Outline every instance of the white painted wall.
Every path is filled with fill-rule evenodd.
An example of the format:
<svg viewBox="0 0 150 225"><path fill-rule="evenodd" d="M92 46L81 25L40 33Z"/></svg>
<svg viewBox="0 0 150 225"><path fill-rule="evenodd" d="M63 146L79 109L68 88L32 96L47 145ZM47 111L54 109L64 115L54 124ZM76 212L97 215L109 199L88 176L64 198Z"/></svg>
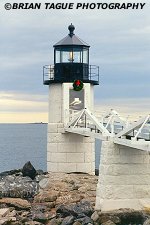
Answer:
<svg viewBox="0 0 150 225"><path fill-rule="evenodd" d="M107 211L122 208L132 208L136 210L140 210L146 207L150 207L150 157L149 152L139 150L119 145L114 144L112 139L109 141L103 141L101 151L101 158L99 170L100 174L99 175L99 179L97 187L96 204L96 209L104 211Z"/></svg>
<svg viewBox="0 0 150 225"><path fill-rule="evenodd" d="M95 174L95 139L88 137L84 137L80 135L68 133L64 133L64 126L68 123L69 119L69 89L72 88L72 83L65 83L61 84L51 84L49 87L49 119L47 137L47 171L56 172L83 172L91 174ZM92 110L93 108L93 85L89 84L84 84L85 102L85 106Z"/></svg>
<svg viewBox="0 0 150 225"><path fill-rule="evenodd" d="M49 123L61 123L62 121L62 84L51 84L49 87Z"/></svg>

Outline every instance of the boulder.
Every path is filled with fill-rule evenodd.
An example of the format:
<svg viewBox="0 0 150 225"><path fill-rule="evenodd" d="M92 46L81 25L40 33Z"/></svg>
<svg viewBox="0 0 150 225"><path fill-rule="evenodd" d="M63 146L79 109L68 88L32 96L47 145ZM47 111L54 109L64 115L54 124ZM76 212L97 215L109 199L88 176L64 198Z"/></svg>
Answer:
<svg viewBox="0 0 150 225"><path fill-rule="evenodd" d="M6 218L0 218L0 225L3 225L8 224L6 223L10 221Z"/></svg>
<svg viewBox="0 0 150 225"><path fill-rule="evenodd" d="M35 196L34 201L35 202L39 203L48 202L52 202L56 201L57 197L59 194L59 193L60 192L56 191L48 190L50 191L46 190L45 191L41 191L39 194Z"/></svg>
<svg viewBox="0 0 150 225"><path fill-rule="evenodd" d="M91 216L91 218L95 223L99 218L99 216L96 210Z"/></svg>
<svg viewBox="0 0 150 225"><path fill-rule="evenodd" d="M56 213L60 215L62 217L66 217L71 215L71 213L68 206L62 205L58 206L56 209Z"/></svg>
<svg viewBox="0 0 150 225"><path fill-rule="evenodd" d="M93 209L91 206L90 202L82 200L80 203L78 203L71 207L71 210L73 214L81 214L81 213L86 215L87 216L91 216L94 210Z"/></svg>
<svg viewBox="0 0 150 225"><path fill-rule="evenodd" d="M33 221L37 221L42 223L46 223L44 222L48 221L48 219L47 215L44 215L46 214L40 211L35 211L33 212L32 213L32 219Z"/></svg>
<svg viewBox="0 0 150 225"><path fill-rule="evenodd" d="M24 225L42 225L42 223L35 221L29 221L24 223L26 224Z"/></svg>
<svg viewBox="0 0 150 225"><path fill-rule="evenodd" d="M117 224L120 223L121 223L121 221L119 217L120 216L117 216L114 212L114 214L110 212L110 214L108 213L102 213L100 214L98 220L96 221L102 224L104 223L104 224L108 222L106 221L112 221L112 222Z"/></svg>
<svg viewBox="0 0 150 225"><path fill-rule="evenodd" d="M82 225L93 224L94 224L91 218L87 216L83 216L85 217L82 217L76 220L77 221L79 221Z"/></svg>
<svg viewBox="0 0 150 225"><path fill-rule="evenodd" d="M75 218L72 216L68 216L64 218L61 224L62 225L72 225L74 221Z"/></svg>
<svg viewBox="0 0 150 225"><path fill-rule="evenodd" d="M10 175L14 175L18 176L18 175L22 174L21 171L21 169L17 169L15 170L6 171L1 173L0 174L0 179L3 177Z"/></svg>
<svg viewBox="0 0 150 225"><path fill-rule="evenodd" d="M77 221L72 224L74 225L83 225L78 221Z"/></svg>
<svg viewBox="0 0 150 225"><path fill-rule="evenodd" d="M53 219L52 219L45 225L58 225L62 223L63 219L61 218L56 218L58 219L55 218Z"/></svg>
<svg viewBox="0 0 150 225"><path fill-rule="evenodd" d="M49 183L49 179L48 178L44 178L39 181L39 185L41 189L45 189L48 185Z"/></svg>
<svg viewBox="0 0 150 225"><path fill-rule="evenodd" d="M45 203L37 204L33 203L32 206L32 208L31 208L29 217L33 220L36 221L43 223L47 222L47 221L52 219L56 217L56 213L55 210L49 210L49 209Z"/></svg>
<svg viewBox="0 0 150 225"><path fill-rule="evenodd" d="M34 197L34 196L38 191L39 187L38 183L34 181L29 177L25 177L12 175L8 175L8 176L2 178L4 179L0 180L0 189L1 197L21 198L30 198Z"/></svg>
<svg viewBox="0 0 150 225"><path fill-rule="evenodd" d="M0 211L0 217L5 217L8 213L9 215L10 211L9 208L1 208Z"/></svg>
<svg viewBox="0 0 150 225"><path fill-rule="evenodd" d="M7 224L14 225L23 225L22 222L18 221L13 222L15 221L12 222L12 221L9 223ZM5 223L5 225L6 225L6 224Z"/></svg>
<svg viewBox="0 0 150 225"><path fill-rule="evenodd" d="M113 221L109 220L107 222L100 224L103 225L116 225Z"/></svg>
<svg viewBox="0 0 150 225"><path fill-rule="evenodd" d="M142 211L136 211L132 209L118 209L120 210L116 210L108 212L103 213L98 211L99 217L98 221L100 224L107 223L107 221L111 221L116 224L143 224L146 219L145 216Z"/></svg>
<svg viewBox="0 0 150 225"><path fill-rule="evenodd" d="M61 205L57 207L56 212L60 214L63 218L64 217L72 215L76 217L91 216L93 212L93 208L91 207L90 202L85 201L81 201L81 202L75 204L71 204L66 206L67 205Z"/></svg>
<svg viewBox="0 0 150 225"><path fill-rule="evenodd" d="M1 203L3 204L7 204L5 205L11 206L17 209L27 209L27 210L31 208L31 204L26 200L25 200L18 198L4 198L0 199L0 205Z"/></svg>
<svg viewBox="0 0 150 225"><path fill-rule="evenodd" d="M35 169L31 163L29 160L27 163L26 162L22 169L22 173L24 177L28 176L29 177L33 180L37 174L36 170Z"/></svg>
<svg viewBox="0 0 150 225"><path fill-rule="evenodd" d="M83 195L79 194L75 192L71 192L70 191L66 192L63 192L63 195L61 191L61 193L60 197L59 195L56 201L56 205L60 205L63 204L68 205L68 204L80 202L83 198Z"/></svg>
<svg viewBox="0 0 150 225"><path fill-rule="evenodd" d="M143 225L150 225L150 219L147 219L144 223Z"/></svg>

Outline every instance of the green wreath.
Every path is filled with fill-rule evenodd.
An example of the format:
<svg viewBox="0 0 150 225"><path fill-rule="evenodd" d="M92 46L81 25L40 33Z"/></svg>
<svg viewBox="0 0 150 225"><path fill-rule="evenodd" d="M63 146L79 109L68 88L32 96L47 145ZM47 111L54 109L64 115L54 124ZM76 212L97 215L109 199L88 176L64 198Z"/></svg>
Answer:
<svg viewBox="0 0 150 225"><path fill-rule="evenodd" d="M73 83L73 87L75 91L79 91L82 90L82 89L84 85L82 81L80 80L75 80Z"/></svg>

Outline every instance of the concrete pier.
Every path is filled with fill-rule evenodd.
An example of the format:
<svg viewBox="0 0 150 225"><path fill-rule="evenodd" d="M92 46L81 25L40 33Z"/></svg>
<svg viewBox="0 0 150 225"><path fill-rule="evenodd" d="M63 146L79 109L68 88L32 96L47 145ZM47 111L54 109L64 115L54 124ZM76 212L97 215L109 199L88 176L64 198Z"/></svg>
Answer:
<svg viewBox="0 0 150 225"><path fill-rule="evenodd" d="M145 208L150 207L150 157L149 152L143 151L136 149L114 144L112 140L108 141L102 141L101 156L99 171L99 179L97 187L96 202L96 209L100 210L105 211L113 210L121 208L131 208L137 210L141 210Z"/></svg>

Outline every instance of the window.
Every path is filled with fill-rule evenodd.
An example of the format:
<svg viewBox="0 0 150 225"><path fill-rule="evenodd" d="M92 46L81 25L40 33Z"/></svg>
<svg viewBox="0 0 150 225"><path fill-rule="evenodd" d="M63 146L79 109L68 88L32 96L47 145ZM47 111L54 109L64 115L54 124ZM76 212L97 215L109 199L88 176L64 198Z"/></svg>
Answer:
<svg viewBox="0 0 150 225"><path fill-rule="evenodd" d="M88 51L89 50L85 49L83 51L83 63L89 64L88 63Z"/></svg>
<svg viewBox="0 0 150 225"><path fill-rule="evenodd" d="M56 50L55 51L55 63L84 63L88 64L88 49L81 47L75 47L72 49L71 47L65 48L60 48Z"/></svg>
<svg viewBox="0 0 150 225"><path fill-rule="evenodd" d="M73 55L73 62L78 63L82 63L82 51L80 50L75 50L74 48Z"/></svg>
<svg viewBox="0 0 150 225"><path fill-rule="evenodd" d="M60 63L60 52L61 51L57 50L55 52L55 61L56 63Z"/></svg>

